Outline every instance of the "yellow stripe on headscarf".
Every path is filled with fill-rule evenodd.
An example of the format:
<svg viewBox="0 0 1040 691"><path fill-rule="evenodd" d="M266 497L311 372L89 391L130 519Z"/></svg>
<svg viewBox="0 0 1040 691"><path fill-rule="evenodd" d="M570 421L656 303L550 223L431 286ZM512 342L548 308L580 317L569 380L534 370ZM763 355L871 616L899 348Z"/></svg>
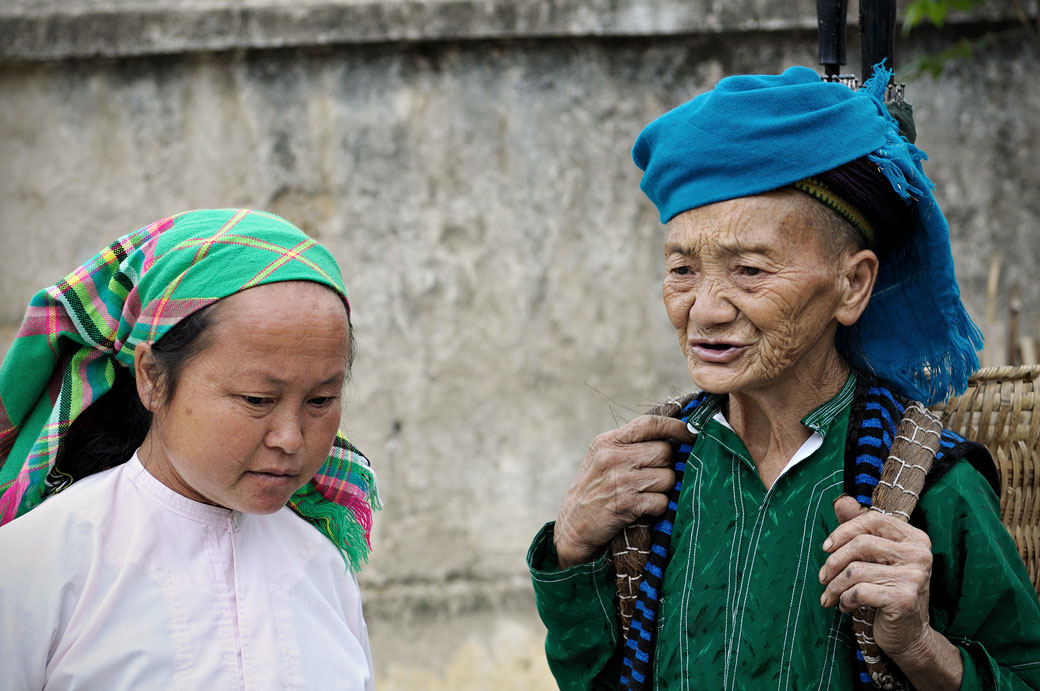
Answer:
<svg viewBox="0 0 1040 691"><path fill-rule="evenodd" d="M868 247L873 247L875 243L875 231L872 225L861 212L836 194L827 186L817 178L810 177L792 183L792 187L809 195L835 212L852 225L864 239Z"/></svg>

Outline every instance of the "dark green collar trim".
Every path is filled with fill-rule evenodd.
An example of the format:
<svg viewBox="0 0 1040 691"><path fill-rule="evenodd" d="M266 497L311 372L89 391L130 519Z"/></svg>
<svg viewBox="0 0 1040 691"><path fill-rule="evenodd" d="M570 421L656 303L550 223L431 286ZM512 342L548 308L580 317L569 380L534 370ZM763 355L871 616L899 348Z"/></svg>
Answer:
<svg viewBox="0 0 1040 691"><path fill-rule="evenodd" d="M723 394L708 394L703 400L701 404L697 407L685 418L689 426L699 433L707 423L721 408L726 399L727 395Z"/></svg>
<svg viewBox="0 0 1040 691"><path fill-rule="evenodd" d="M805 416L800 422L808 428L826 437L826 430L835 419L851 402L854 396L857 379L854 372L850 372L841 390L831 399Z"/></svg>

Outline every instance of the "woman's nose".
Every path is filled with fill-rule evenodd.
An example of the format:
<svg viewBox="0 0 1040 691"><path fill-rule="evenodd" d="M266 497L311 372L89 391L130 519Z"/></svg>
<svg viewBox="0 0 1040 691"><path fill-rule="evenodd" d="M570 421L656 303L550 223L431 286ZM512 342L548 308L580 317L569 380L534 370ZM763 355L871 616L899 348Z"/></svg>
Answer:
<svg viewBox="0 0 1040 691"><path fill-rule="evenodd" d="M277 413L272 419L272 424L265 438L265 443L271 448L277 448L289 454L295 453L301 449L303 444L303 436L299 413L286 410Z"/></svg>
<svg viewBox="0 0 1040 691"><path fill-rule="evenodd" d="M724 296L724 289L717 280L704 280L698 288L689 313L691 321L700 326L707 327L728 323L737 318L737 308Z"/></svg>

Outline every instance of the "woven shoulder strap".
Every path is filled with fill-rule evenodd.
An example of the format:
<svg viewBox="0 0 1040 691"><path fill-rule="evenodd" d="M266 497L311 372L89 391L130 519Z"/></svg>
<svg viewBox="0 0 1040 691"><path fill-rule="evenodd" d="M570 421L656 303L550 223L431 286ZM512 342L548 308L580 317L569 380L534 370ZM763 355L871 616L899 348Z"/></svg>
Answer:
<svg viewBox="0 0 1040 691"><path fill-rule="evenodd" d="M676 481L668 496L669 502L665 513L651 524L649 520L641 520L623 529L612 541L609 548L613 557L617 578L619 619L623 634L623 647L618 687L626 691L637 691L647 688L653 663L652 659L661 584L668 556L678 499L684 475L686 461L692 451L692 445L680 444L674 450L672 460ZM704 400L705 396L690 394L652 409L648 414L680 418L688 414Z"/></svg>
<svg viewBox="0 0 1040 691"><path fill-rule="evenodd" d="M964 458L999 492L999 475L987 448L943 428L938 418L921 404L896 398L885 386L862 376L858 382L850 417L846 446L844 491L865 506L908 522L922 494L958 462ZM860 691L875 689L904 689L908 687L896 668L890 665L872 637L874 610L862 607L853 617L853 627L857 643L854 653L854 688Z"/></svg>
<svg viewBox="0 0 1040 691"><path fill-rule="evenodd" d="M853 400L846 441L843 491L856 498L864 506L871 506L871 498L889 449L894 441L896 428L909 402L896 397L885 387L861 375L857 384ZM984 445L968 440L949 429L942 429L940 443L935 462L925 481L925 492L960 460L967 460L986 480L999 496L1001 489L999 474L990 452Z"/></svg>
<svg viewBox="0 0 1040 691"><path fill-rule="evenodd" d="M869 509L908 522L924 488L926 478L933 465L942 440L942 426L938 418L920 403L910 402L905 408L872 495ZM907 685L901 674L891 666L874 640L873 627L876 610L871 607L861 607L852 616L858 650L857 661L862 660L873 686L885 690L907 689ZM859 670L859 682L866 681Z"/></svg>

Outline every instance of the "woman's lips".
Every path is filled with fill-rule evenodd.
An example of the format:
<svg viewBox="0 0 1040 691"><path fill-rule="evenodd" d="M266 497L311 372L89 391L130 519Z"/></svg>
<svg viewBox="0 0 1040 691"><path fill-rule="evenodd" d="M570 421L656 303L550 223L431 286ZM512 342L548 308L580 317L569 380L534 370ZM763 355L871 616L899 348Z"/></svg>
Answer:
<svg viewBox="0 0 1040 691"><path fill-rule="evenodd" d="M266 471L246 471L251 477L265 485L273 486L290 485L295 482L298 475L284 472L276 471L264 472Z"/></svg>
<svg viewBox="0 0 1040 691"><path fill-rule="evenodd" d="M697 341L691 341L689 344L690 350L697 358L704 362L719 364L727 363L737 358L748 346L736 344L721 342Z"/></svg>

